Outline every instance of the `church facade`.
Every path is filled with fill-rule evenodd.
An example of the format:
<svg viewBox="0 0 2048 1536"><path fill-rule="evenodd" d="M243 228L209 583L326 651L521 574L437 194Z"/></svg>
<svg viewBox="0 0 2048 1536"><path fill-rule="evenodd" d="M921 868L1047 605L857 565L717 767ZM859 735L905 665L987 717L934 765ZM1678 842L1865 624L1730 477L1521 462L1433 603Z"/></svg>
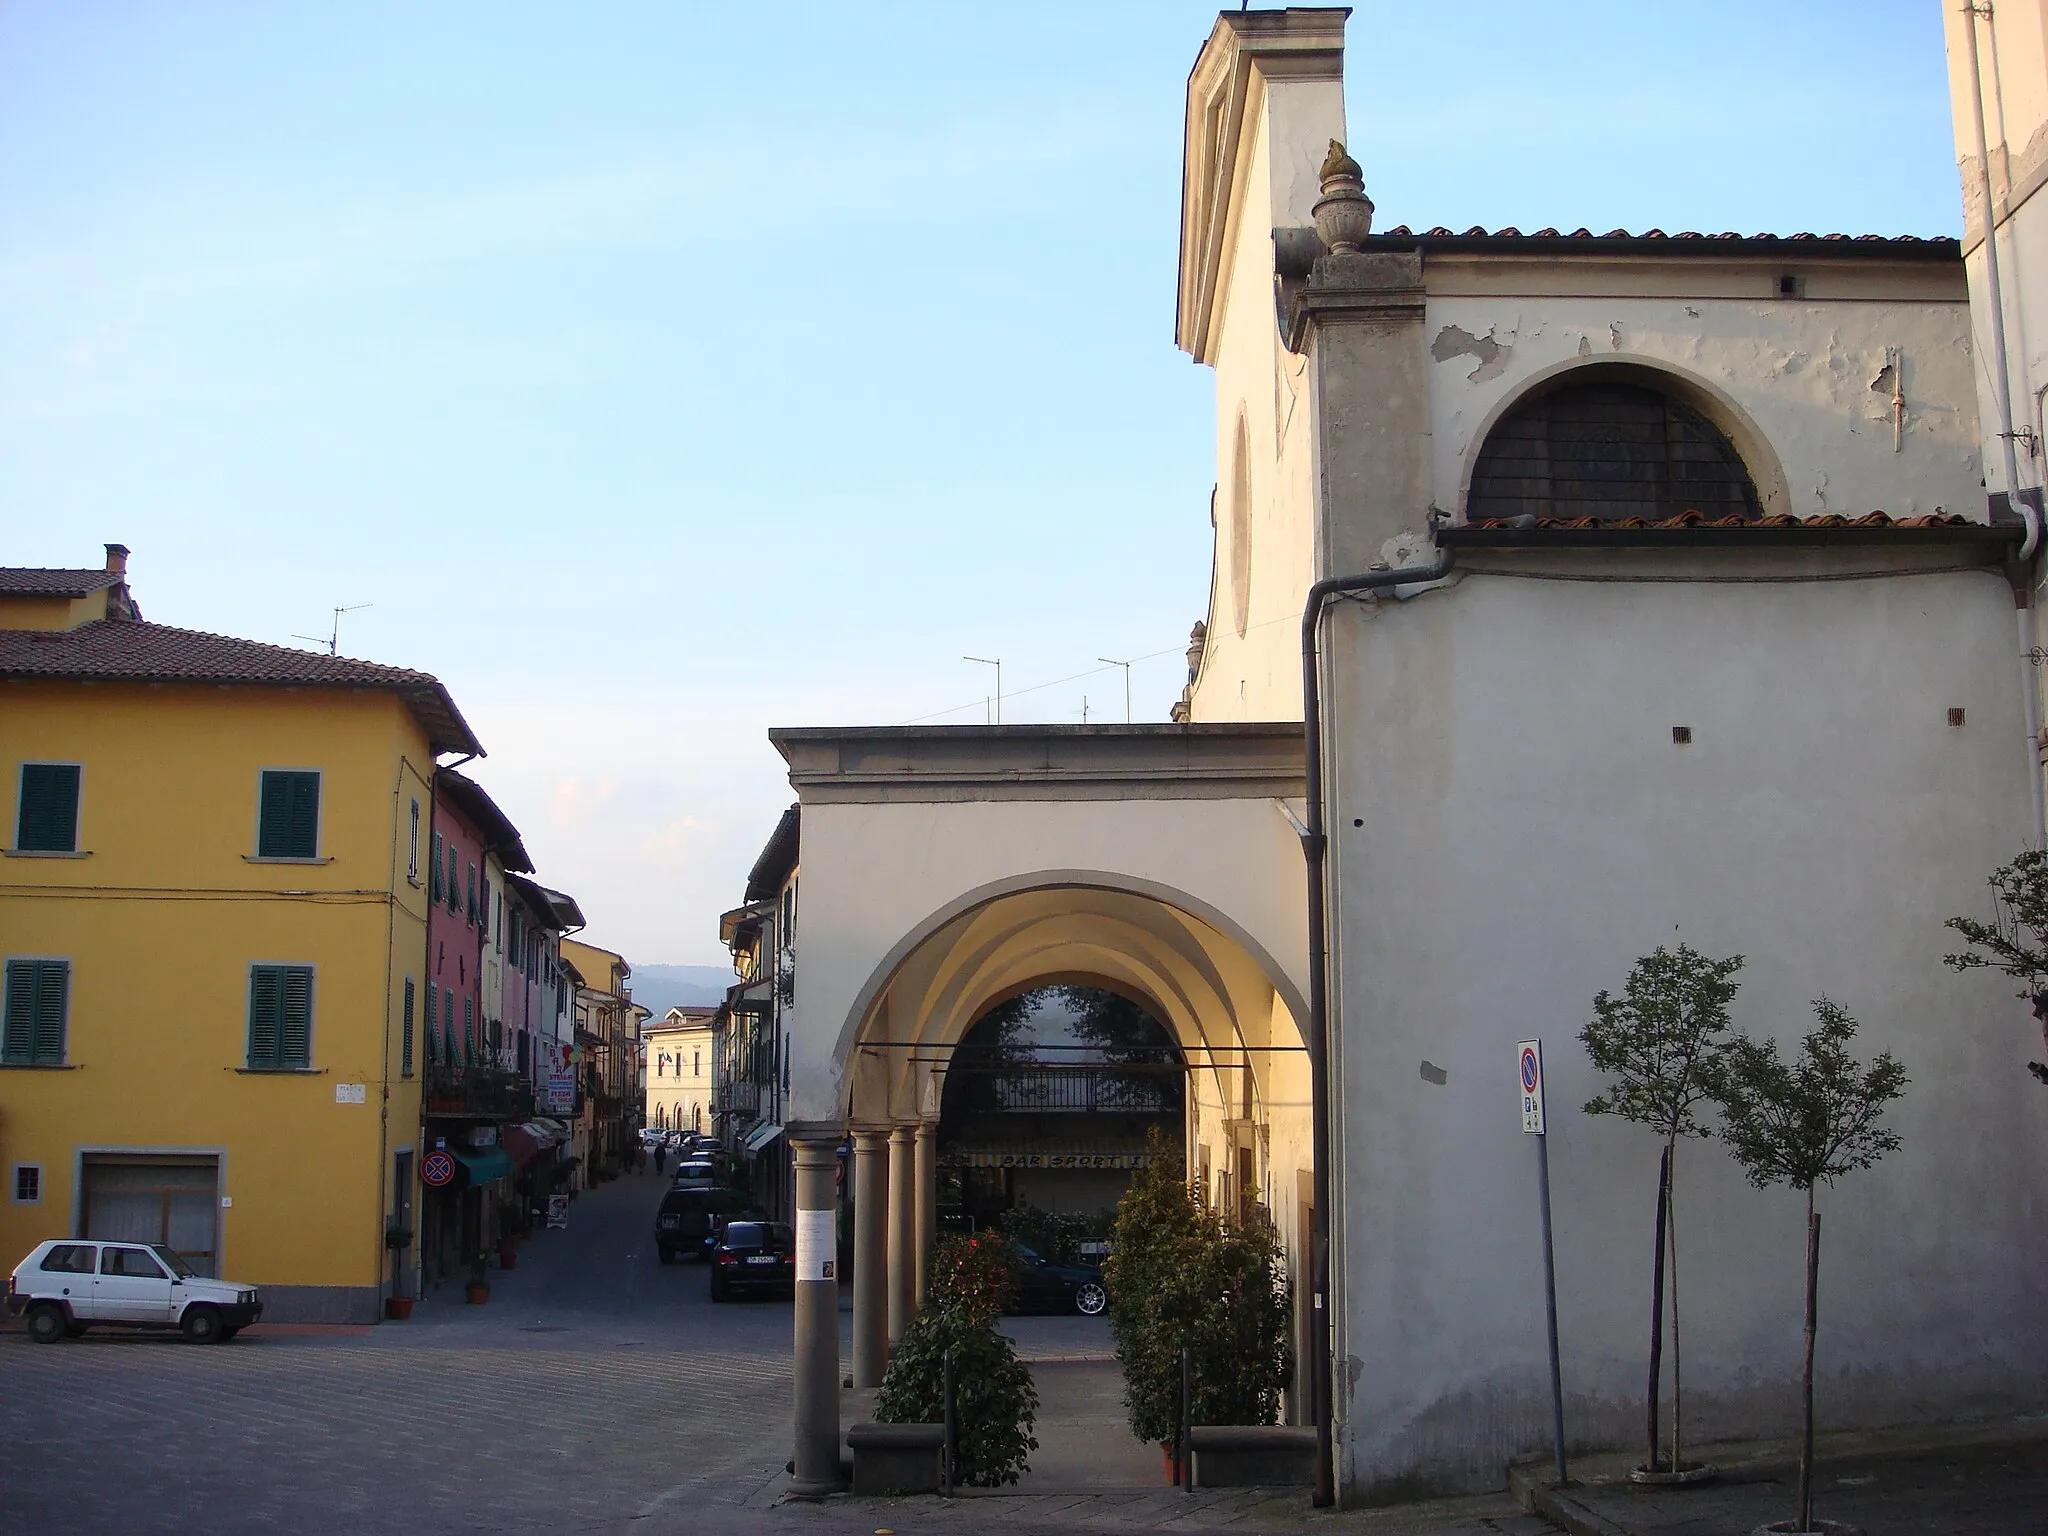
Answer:
<svg viewBox="0 0 2048 1536"><path fill-rule="evenodd" d="M2041 793L2025 623L2039 525L1987 496L1966 267L1956 241L1801 235L1376 230L1343 122L1343 10L1225 13L1189 77L1177 341L1216 376L1215 567L1182 720L1167 726L776 731L803 809L803 960L787 1057L798 1214L831 1208L835 1148L855 1131L856 1186L891 1192L856 1222L856 1376L907 1318L934 1225L922 1163L952 1050L989 1006L1036 986L1085 983L1126 994L1174 1034L1186 1064L1186 1158L1252 1193L1280 1225L1298 1304L1295 1423L1326 1422L1340 1491L1488 1487L1550 1436L1536 1173L1513 1082L1516 1041L1545 1041L1566 1423L1577 1447L1630 1445L1640 1416L1657 1147L1635 1128L1578 1111L1602 1086L1576 1041L1596 994L1660 944L1746 957L1734 1014L1742 1029L1796 1043L1825 994L1860 1020L1859 1050L1892 1049L1913 1079L1894 1116L1903 1149L1821 1201L1828 1217L1820 1372L1827 1427L1877 1426L2043 1405L2048 1238L2031 1212L2048 1133L2026 1065L2030 1021L2003 981L1944 970L1946 916L1989 916L1987 874L2036 838ZM1753 1189L1711 1142L1685 1147L1676 1195L1685 1257L1687 1418L1697 1436L1775 1431L1796 1423L1804 1205ZM837 1286L798 1285L798 1486L836 1479Z"/></svg>

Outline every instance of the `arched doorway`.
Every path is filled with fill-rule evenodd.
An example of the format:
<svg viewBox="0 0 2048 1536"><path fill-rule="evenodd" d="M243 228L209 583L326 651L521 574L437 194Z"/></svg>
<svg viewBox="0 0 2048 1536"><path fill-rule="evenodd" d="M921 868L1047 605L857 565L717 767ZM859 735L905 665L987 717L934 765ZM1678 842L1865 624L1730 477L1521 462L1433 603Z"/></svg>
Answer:
<svg viewBox="0 0 2048 1536"><path fill-rule="evenodd" d="M886 1359L878 1310L863 1313L860 1254L886 1253L887 1280L866 1293L885 1298L891 1340L915 1310L919 1280L939 1227L948 1107L1005 1096L1014 1109L981 1116L973 1134L998 1163L1004 1142L1015 1166L1038 1150L1064 1157L1075 1124L1032 1113L1031 1094L1143 1093L1130 1085L1142 1075L1110 1059L1120 1048L1135 1055L1130 1067L1166 1068L1179 1085L1178 1110L1155 1088L1144 1117L1177 1126L1183 1164L1211 1201L1238 1212L1246 1201L1264 1205L1282 1236L1296 1298L1306 1298L1312 1218L1311 1090L1298 995L1288 978L1222 917L1156 888L1121 888L1105 882L1025 885L934 916L895 947L862 994L840 1075L844 1120L856 1128L854 1154L884 1163L870 1188L888 1191L887 1217L854 1213L856 1379L865 1380L862 1362ZM969 1177L974 1137L961 1136L949 1150L962 1182L954 1220L982 1219L1034 1185ZM1066 1045L1102 1053L1071 1074L1019 1052L1019 1013L1052 997L1062 1006L1032 1043L1042 1053ZM1100 1040L1073 1040L1072 1006L1101 1008ZM977 1071L992 1045L1005 1046L994 1072ZM1306 1405L1300 1391L1290 1394L1289 1416L1300 1422ZM1298 1305L1297 1342L1305 1340L1307 1308ZM1126 1148L1137 1124L1117 1126ZM915 1210L897 1211L898 1189ZM1079 1186L1069 1186L1076 1202L1091 1197Z"/></svg>

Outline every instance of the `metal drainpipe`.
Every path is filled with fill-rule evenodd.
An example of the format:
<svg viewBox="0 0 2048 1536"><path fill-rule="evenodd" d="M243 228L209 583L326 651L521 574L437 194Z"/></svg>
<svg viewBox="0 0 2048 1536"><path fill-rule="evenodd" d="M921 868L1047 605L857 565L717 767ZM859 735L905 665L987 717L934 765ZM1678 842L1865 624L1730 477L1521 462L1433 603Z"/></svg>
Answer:
<svg viewBox="0 0 2048 1536"><path fill-rule="evenodd" d="M1381 591L1442 580L1453 567L1454 551L1444 547L1430 566L1375 571L1320 580L1309 589L1302 620L1302 646L1306 821L1301 837L1307 868L1308 972L1309 989L1306 1040L1311 1070L1313 1182L1311 1280L1313 1300L1310 1339L1310 1396L1316 1431L1315 1507L1329 1507L1335 1503L1330 1326L1331 1085L1329 1079L1326 877L1327 872L1318 645L1321 620L1331 597L1341 594Z"/></svg>
<svg viewBox="0 0 2048 1536"><path fill-rule="evenodd" d="M1999 419L1998 443L2008 502L2025 523L2026 537L2015 559L2021 568L2020 578L2014 582L2027 740L2028 767L2035 848L2048 847L2048 802L2043 798L2039 688L2032 670L2036 645L2031 605L2032 560L2042 542L2041 514L2021 497L2018 480L1999 258L1996 245L1997 221L1988 150L1988 136L1977 31L1979 17L1991 18L1991 4L1966 3L1960 9L1964 18L1971 91L1973 127L1983 211L1983 244L1994 399Z"/></svg>

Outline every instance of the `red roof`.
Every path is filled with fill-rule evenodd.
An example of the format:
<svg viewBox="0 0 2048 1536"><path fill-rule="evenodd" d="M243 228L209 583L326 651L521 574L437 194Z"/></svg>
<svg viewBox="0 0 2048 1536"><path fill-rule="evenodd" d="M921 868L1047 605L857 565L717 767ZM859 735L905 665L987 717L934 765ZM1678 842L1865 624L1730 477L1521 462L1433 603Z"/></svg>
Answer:
<svg viewBox="0 0 2048 1536"><path fill-rule="evenodd" d="M123 572L99 569L12 568L0 567L0 596L13 596L82 598L125 581Z"/></svg>
<svg viewBox="0 0 2048 1536"><path fill-rule="evenodd" d="M1401 226L1369 236L1367 246L1410 247L1417 244L1491 251L1529 249L1591 253L1662 254L1778 254L1816 258L1847 256L1883 256L1959 260L1960 241L1948 236L1929 237L1798 233L1786 236L1766 232L1749 236L1732 231L1713 234L1687 230L1674 235L1655 228L1636 233L1618 228L1599 235L1583 227L1566 233L1550 227L1526 235L1512 226L1490 231L1478 225L1461 232L1440 226L1421 231Z"/></svg>
<svg viewBox="0 0 2048 1536"><path fill-rule="evenodd" d="M1459 526L1475 529L1524 530L1530 529L1661 528L1700 527L1729 528L1778 528L1807 529L1849 527L1876 528L1963 528L1988 526L1980 521L1954 514L1932 514L1894 518L1880 510L1852 518L1838 513L1808 518L1784 514L1752 519L1730 514L1715 518L1693 509L1667 519L1649 519L1638 516L1620 519L1538 517L1532 524L1511 518L1478 519Z"/></svg>
<svg viewBox="0 0 2048 1536"><path fill-rule="evenodd" d="M401 695L426 729L435 752L483 753L446 689L432 675L418 671L135 620L99 620L67 630L0 630L0 678L125 682L389 689Z"/></svg>

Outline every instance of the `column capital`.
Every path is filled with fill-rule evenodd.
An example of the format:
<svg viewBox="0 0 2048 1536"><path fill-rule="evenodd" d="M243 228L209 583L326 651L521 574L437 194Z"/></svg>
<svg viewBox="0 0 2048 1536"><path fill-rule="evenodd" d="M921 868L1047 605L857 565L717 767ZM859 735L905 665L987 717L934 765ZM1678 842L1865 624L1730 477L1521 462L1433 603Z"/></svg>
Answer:
<svg viewBox="0 0 2048 1536"><path fill-rule="evenodd" d="M897 1123L890 1128L889 1135L892 1144L908 1145L913 1142L917 1128L913 1123Z"/></svg>
<svg viewBox="0 0 2048 1536"><path fill-rule="evenodd" d="M870 1125L856 1124L850 1129L857 1151L876 1152L885 1149L889 1141L891 1129L888 1125Z"/></svg>

